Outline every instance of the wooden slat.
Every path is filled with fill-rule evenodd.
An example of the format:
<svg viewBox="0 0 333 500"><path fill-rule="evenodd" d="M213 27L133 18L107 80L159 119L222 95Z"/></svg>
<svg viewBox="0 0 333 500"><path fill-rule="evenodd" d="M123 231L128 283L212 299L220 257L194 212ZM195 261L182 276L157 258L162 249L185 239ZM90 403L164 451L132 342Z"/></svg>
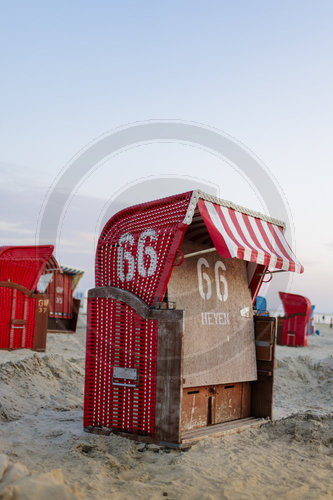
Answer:
<svg viewBox="0 0 333 500"><path fill-rule="evenodd" d="M307 315L304 313L296 313L282 317L285 319L289 319L297 317L304 317Z"/></svg>
<svg viewBox="0 0 333 500"><path fill-rule="evenodd" d="M149 314L150 308L145 302L131 292L114 287L97 287L88 291L88 298L109 298L123 302L128 305L138 313L142 318L147 319Z"/></svg>
<svg viewBox="0 0 333 500"><path fill-rule="evenodd" d="M32 291L28 289L22 285L16 283L5 281L0 281L0 287L15 289L19 290L21 292L29 297L30 297L33 295L33 291Z"/></svg>
<svg viewBox="0 0 333 500"><path fill-rule="evenodd" d="M272 322L264 319L263 321L257 321L255 331L255 337L257 341L263 341L272 343L273 341L273 326Z"/></svg>
<svg viewBox="0 0 333 500"><path fill-rule="evenodd" d="M110 298L124 303L133 309L143 318L149 320L155 319L160 320L168 320L173 321L178 320L183 321L183 311L181 310L153 309L142 300L131 292L115 287L97 287L88 291L88 298Z"/></svg>
<svg viewBox="0 0 333 500"><path fill-rule="evenodd" d="M234 384L228 384L219 386L215 396L216 402L215 422L224 422L236 420L241 418L242 396L242 383L236 383Z"/></svg>
<svg viewBox="0 0 333 500"><path fill-rule="evenodd" d="M282 342L283 334L284 322L284 318L282 317L278 317L277 320L277 339L276 343L279 345L283 345Z"/></svg>
<svg viewBox="0 0 333 500"><path fill-rule="evenodd" d="M180 439L181 406L182 396L182 371L183 349L183 319L174 321L159 319L158 326L157 359L156 386L155 429L154 436L154 441L165 441L179 443ZM174 316L178 317L180 311L162 311L155 311L162 316L164 312L175 313Z"/></svg>
<svg viewBox="0 0 333 500"><path fill-rule="evenodd" d="M183 390L181 417L181 429L184 431L207 426L208 420L208 402L210 395L208 386L200 386L196 387L187 388Z"/></svg>
<svg viewBox="0 0 333 500"><path fill-rule="evenodd" d="M256 354L257 360L260 360L271 361L272 357L272 345L266 347L260 346L256 346Z"/></svg>
<svg viewBox="0 0 333 500"><path fill-rule="evenodd" d="M213 425L205 427L205 428L182 432L182 441L193 437L200 436L206 436L211 434L215 434L217 432L221 430L226 430L231 429L235 427L239 427L255 420L257 420L253 417L247 417L249 418L240 419Z"/></svg>
<svg viewBox="0 0 333 500"><path fill-rule="evenodd" d="M194 430L182 433L181 443L187 443L196 441L204 439L208 437L221 437L235 433L238 433L250 428L259 427L268 421L261 418L256 418L250 417L220 424L214 425L201 429Z"/></svg>
<svg viewBox="0 0 333 500"><path fill-rule="evenodd" d="M272 418L273 408L274 373L275 353L276 327L276 319L269 317L255 317L255 330L263 331L262 323L270 323L272 331L271 360L264 359L264 360L257 358L257 367L258 379L256 382L252 382L251 415L255 417Z"/></svg>
<svg viewBox="0 0 333 500"><path fill-rule="evenodd" d="M251 416L251 384L248 382L244 382L242 385L242 401L241 418L247 418Z"/></svg>
<svg viewBox="0 0 333 500"><path fill-rule="evenodd" d="M48 321L49 305L49 296L46 294L38 294L31 296L35 298L37 302L36 307L36 311L35 332L33 350L40 351L45 351L46 345L46 338Z"/></svg>

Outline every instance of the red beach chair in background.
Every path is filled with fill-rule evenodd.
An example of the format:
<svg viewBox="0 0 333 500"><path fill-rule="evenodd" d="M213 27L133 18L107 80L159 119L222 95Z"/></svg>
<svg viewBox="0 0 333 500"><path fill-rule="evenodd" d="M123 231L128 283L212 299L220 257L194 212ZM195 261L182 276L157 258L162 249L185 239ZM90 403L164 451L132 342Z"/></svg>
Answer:
<svg viewBox="0 0 333 500"><path fill-rule="evenodd" d="M39 351L44 351L46 346L46 336L48 317L49 295L37 292L37 284L52 254L54 246L50 245L43 246L8 246L0 247L0 349L12 349L27 348Z"/></svg>
<svg viewBox="0 0 333 500"><path fill-rule="evenodd" d="M306 346L309 327L309 323L311 312L311 304L310 300L303 296L289 293L278 292L284 308L285 316L278 318L278 328L277 343L281 345L296 346Z"/></svg>
<svg viewBox="0 0 333 500"><path fill-rule="evenodd" d="M76 329L80 305L80 300L72 296L85 271L76 268L65 266L59 266L52 256L53 266L50 270L46 269L44 276L48 282L47 275L51 278L46 290L50 297L48 328L48 333L75 333ZM53 272L51 276L47 273Z"/></svg>

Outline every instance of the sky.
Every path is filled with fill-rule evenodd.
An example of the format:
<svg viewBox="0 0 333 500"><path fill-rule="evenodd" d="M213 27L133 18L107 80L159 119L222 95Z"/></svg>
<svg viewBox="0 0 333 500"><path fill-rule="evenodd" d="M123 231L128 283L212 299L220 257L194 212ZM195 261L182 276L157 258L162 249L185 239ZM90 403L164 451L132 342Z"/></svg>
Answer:
<svg viewBox="0 0 333 500"><path fill-rule="evenodd" d="M333 313L333 239L331 219L333 208L332 96L333 80L333 37L332 33L333 3L329 1L172 1L164 2L140 1L13 1L0 0L0 181L2 217L0 223L1 244L33 244L48 194L73 158L99 138L126 124L151 120L177 120L200 124L233 138L256 156L277 185L286 205L291 222L289 240L305 269L304 274L288 278L289 291L307 296L320 312ZM95 248L103 223L119 207L137 202L147 195L148 199L201 186L225 199L265 212L261 186L253 186L236 167L211 152L186 143L159 142L128 149L96 165L75 189L64 209L56 243L56 255L61 263L83 268L87 271L81 283L82 289L93 286ZM276 291L270 298L272 308L279 304ZM276 289L280 283L275 275Z"/></svg>

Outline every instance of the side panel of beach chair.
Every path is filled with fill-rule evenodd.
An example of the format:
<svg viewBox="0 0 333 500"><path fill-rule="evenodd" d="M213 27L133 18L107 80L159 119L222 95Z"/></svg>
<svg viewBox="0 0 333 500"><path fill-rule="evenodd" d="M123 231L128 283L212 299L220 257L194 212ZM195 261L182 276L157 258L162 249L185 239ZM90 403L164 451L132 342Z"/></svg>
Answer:
<svg viewBox="0 0 333 500"><path fill-rule="evenodd" d="M86 400L85 427L92 425L138 433L152 435L154 428L156 379L157 321L145 321L132 308L121 302L108 298L93 298L88 300L88 312L90 320L87 331L87 342L86 377L88 400Z"/></svg>
<svg viewBox="0 0 333 500"><path fill-rule="evenodd" d="M47 290L50 296L50 307L49 316L52 318L60 318L71 319L73 315L73 305L72 282L72 276L63 273L59 271L54 272L53 280L51 281Z"/></svg>
<svg viewBox="0 0 333 500"><path fill-rule="evenodd" d="M88 307L89 320L87 332L84 420L85 430L105 434L115 431L121 434L135 436L148 441L180 442L182 383L183 329L184 320L183 311L152 309L130 292L111 287L89 290Z"/></svg>

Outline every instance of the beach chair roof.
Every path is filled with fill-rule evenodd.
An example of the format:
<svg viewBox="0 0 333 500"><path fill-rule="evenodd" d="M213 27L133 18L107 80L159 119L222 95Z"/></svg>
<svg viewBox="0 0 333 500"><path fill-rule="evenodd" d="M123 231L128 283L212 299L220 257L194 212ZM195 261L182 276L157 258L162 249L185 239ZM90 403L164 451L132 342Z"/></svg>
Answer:
<svg viewBox="0 0 333 500"><path fill-rule="evenodd" d="M32 291L36 288L38 281L46 266L52 254L54 247L51 245L43 245L41 246L4 246L0 247L0 281L12 282L19 284Z"/></svg>
<svg viewBox="0 0 333 500"><path fill-rule="evenodd" d="M60 266L62 273L69 275L73 277L72 282L72 290L74 291L76 288L80 280L83 276L84 274L84 270L67 266L62 265Z"/></svg>
<svg viewBox="0 0 333 500"><path fill-rule="evenodd" d="M285 224L281 221L196 190L133 206L118 212L106 224L99 239L96 255L96 286L113 286L126 289L138 295L150 305L163 296L177 255L185 233L187 239L200 243L208 248L215 248L223 258L238 258L273 270L303 272L303 268L294 255L283 234ZM130 270L125 273L124 266Z"/></svg>
<svg viewBox="0 0 333 500"><path fill-rule="evenodd" d="M282 292L278 292L284 308L285 315L290 315L298 313L302 313L309 314L311 313L311 303L309 299L305 297L300 295Z"/></svg>
<svg viewBox="0 0 333 500"><path fill-rule="evenodd" d="M73 277L72 282L72 290L74 291L78 284L84 273L84 270L68 266L63 265L59 265L55 257L52 255L48 261L44 271L44 273L57 272L64 274L69 275Z"/></svg>

